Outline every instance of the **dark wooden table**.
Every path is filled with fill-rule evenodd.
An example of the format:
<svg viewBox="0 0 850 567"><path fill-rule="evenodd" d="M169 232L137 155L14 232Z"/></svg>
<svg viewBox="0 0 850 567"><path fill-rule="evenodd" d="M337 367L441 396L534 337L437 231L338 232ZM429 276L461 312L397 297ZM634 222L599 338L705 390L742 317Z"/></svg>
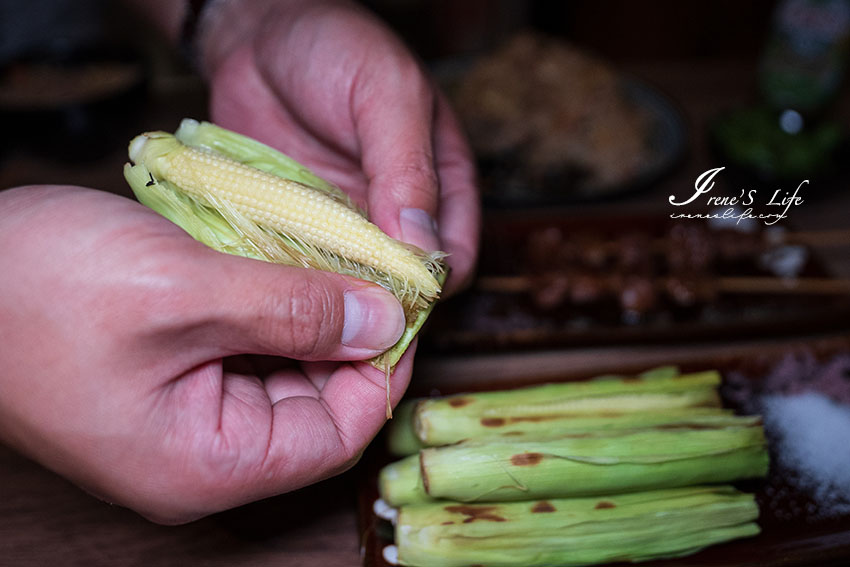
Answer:
<svg viewBox="0 0 850 567"><path fill-rule="evenodd" d="M355 515L355 485L352 472L292 494L281 496L216 515L182 526L163 526L150 523L133 512L98 501L49 471L0 445L0 565L9 566L202 566L352 566L358 563L359 547Z"/></svg>
<svg viewBox="0 0 850 567"><path fill-rule="evenodd" d="M98 565L151 567L197 565L354 566L360 562L356 512L357 470L304 490L222 513L184 526L166 527L149 523L132 512L100 502L59 477L6 448L0 447L0 565ZM587 206L592 210L669 211L666 197L672 193L687 194L699 172L717 166L705 144L705 121L723 109L748 101L751 95L752 65L745 61L671 61L631 65L629 70L667 94L679 105L688 122L690 148L685 160L673 174L650 190L610 202ZM723 345L690 345L654 351L610 348L603 352L588 349L475 359L422 360L414 379L416 389L422 392L454 371L463 371L465 379L473 379L482 371L519 375L530 367L556 372L558 368L575 368L591 373L601 361L650 365L670 357L689 357L696 361ZM13 149L0 158L0 188L30 183L73 183L128 195L120 169L126 158L123 146L94 161L76 165ZM174 128L182 116L205 117L204 92L196 82L157 86L145 110L123 127L138 129ZM810 201L791 214L790 219L799 228L850 228L850 187ZM850 257L844 249L824 254L835 274L850 277Z"/></svg>

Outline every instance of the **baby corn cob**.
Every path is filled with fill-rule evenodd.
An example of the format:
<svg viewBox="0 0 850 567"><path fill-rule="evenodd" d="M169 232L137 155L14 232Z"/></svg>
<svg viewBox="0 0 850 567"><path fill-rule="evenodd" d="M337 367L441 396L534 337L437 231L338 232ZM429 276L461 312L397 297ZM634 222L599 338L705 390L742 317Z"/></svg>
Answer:
<svg viewBox="0 0 850 567"><path fill-rule="evenodd" d="M272 148L247 137L225 129L208 122L200 122L190 119L184 119L174 135L179 141L188 146L213 151L240 163L307 186L323 191L351 208L355 208L348 195L335 186L322 179L301 164Z"/></svg>
<svg viewBox="0 0 850 567"><path fill-rule="evenodd" d="M654 378L611 376L603 376L590 380L553 383L527 387L519 389L482 392L472 395L462 394L427 400L424 405L429 411L448 406L453 412L468 412L482 415L491 410L499 411L506 407L530 407L543 408L544 412L550 406L578 399L585 401L589 398L637 393L665 393L687 391L697 387L716 388L722 379L717 371L705 371L697 373Z"/></svg>
<svg viewBox="0 0 850 567"><path fill-rule="evenodd" d="M667 367L632 377L601 377L590 381L543 385L508 391L476 393L407 402L399 409L406 419L390 425L388 436L395 454L416 452L383 468L379 476L380 501L395 525L395 544L384 549L387 562L413 566L524 565L587 565L626 561L635 562L692 554L709 545L757 534L758 509L753 496L716 484L766 476L769 463L763 427L759 416L737 416L722 407L717 390L721 378L717 371L683 375ZM435 447L418 447L423 442L443 443Z"/></svg>
<svg viewBox="0 0 850 567"><path fill-rule="evenodd" d="M185 120L175 136L161 131L145 133L130 142L129 155L135 165L125 165L125 176L139 200L181 226L195 238L221 251L273 262L347 274L374 282L393 292L405 308L408 324L406 333L396 346L371 362L389 372L420 327L440 293L443 278L442 253L427 253L391 238L370 222L356 209L342 192L286 156L256 141L210 124Z"/></svg>
<svg viewBox="0 0 850 567"><path fill-rule="evenodd" d="M627 561L635 562L687 555L713 544L758 534L758 508L752 495L739 492L727 486L674 489L590 498L558 499L479 505L444 502L401 507L395 526L395 545L384 553L399 564L412 566L457 567L472 565L505 566L592 565L601 563Z"/></svg>
<svg viewBox="0 0 850 567"><path fill-rule="evenodd" d="M389 506L396 507L409 504L426 502L434 500L426 493L420 472L420 455L415 454L386 465L380 470L378 482L381 499Z"/></svg>
<svg viewBox="0 0 850 567"><path fill-rule="evenodd" d="M544 386L535 386L511 390L509 395L491 392L465 394L442 398L404 400L397 409L396 418L386 428L388 451L396 457L415 453L425 446L437 446L485 436L538 432L545 435L555 431L565 432L598 429L634 428L696 420L702 422L732 413L720 407L716 388L720 376L715 372L680 376L678 368L666 366L652 369L633 377L600 377L581 383L575 382Z"/></svg>
<svg viewBox="0 0 850 567"><path fill-rule="evenodd" d="M390 454L394 456L402 456L411 455L416 453L425 446L417 436L413 426L414 412L419 400L404 400L397 406L394 419L388 423L386 428L387 448Z"/></svg>
<svg viewBox="0 0 850 567"><path fill-rule="evenodd" d="M615 493L732 481L763 476L767 473L768 458L763 429L760 423L749 418L740 418L746 421L736 426L695 428L656 427L651 429L611 431L565 435L548 439L514 439L510 437L476 440L443 447L423 449L419 454L423 484L428 495L434 498L471 502L508 501Z"/></svg>
<svg viewBox="0 0 850 567"><path fill-rule="evenodd" d="M721 377L714 371L674 376L640 377L611 377L579 382L554 383L513 390L464 394L420 401L414 408L412 426L418 439L428 446L444 445L471 438L499 433L565 430L635 427L677 422L699 416L724 415L717 390ZM391 427L405 427L400 423Z"/></svg>
<svg viewBox="0 0 850 567"><path fill-rule="evenodd" d="M248 166L211 151L184 145L173 135L162 132L153 132L136 137L130 144L130 157L135 163L145 165L154 178L167 180L195 198L229 207L257 225L281 234L323 257L331 266L348 265L361 276L368 271L384 274L397 283L399 298L407 308L424 307L439 296L440 285L427 263L408 246L392 239L354 210L314 188ZM307 256L304 267L315 267L316 260Z"/></svg>
<svg viewBox="0 0 850 567"><path fill-rule="evenodd" d="M567 411L551 415L514 415L494 417L455 416L449 425L432 421L428 424L440 423L426 430L424 435L428 441L428 446L442 446L461 441L497 436L539 435L550 436L555 432L576 434L591 431L653 428L658 426L681 427L696 427L721 426L735 419L732 410L712 407L675 407L645 411L599 410L594 413L573 412ZM652 397L680 399L684 396L653 395Z"/></svg>
<svg viewBox="0 0 850 567"><path fill-rule="evenodd" d="M593 494L602 491L640 490L707 482L723 482L764 475L767 453L759 444L729 448L734 436L744 443L746 438L762 438L760 417L725 414L677 421L669 424L614 430L591 429L582 431L551 430L548 437L538 432L516 432L472 439L455 445L437 448L431 451L409 455L384 467L379 474L379 495L391 507L431 501L438 497L476 501L514 500L545 495L569 496ZM445 488L443 475L451 475L449 461L457 457L464 468L472 467L477 478L467 479L465 471L458 471L448 483L468 481L469 490L479 484L485 493L502 481L496 494L460 493L458 487ZM665 443L664 447L645 448L656 452L653 456L635 455L624 445L637 442ZM715 430L711 438L706 434L677 437L676 432ZM584 449L575 448L580 444L569 440L587 439ZM678 444L695 441L703 446L686 447ZM421 475L423 469L428 475L428 489ZM581 455L562 452L581 450ZM757 428L749 433L741 428ZM660 437L652 432L665 432ZM695 454L685 454L691 448ZM432 475L441 475L436 481Z"/></svg>

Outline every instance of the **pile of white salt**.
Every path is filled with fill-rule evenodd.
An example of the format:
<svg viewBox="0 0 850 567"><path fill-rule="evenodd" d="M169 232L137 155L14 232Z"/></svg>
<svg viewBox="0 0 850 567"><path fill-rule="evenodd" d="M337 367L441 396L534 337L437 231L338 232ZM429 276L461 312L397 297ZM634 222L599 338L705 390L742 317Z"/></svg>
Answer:
<svg viewBox="0 0 850 567"><path fill-rule="evenodd" d="M768 394L760 399L766 429L771 432L774 454L782 467L792 473L786 480L800 490L810 495L817 504L820 517L832 517L850 513L850 449L847 442L850 437L850 405L840 403L819 392L808 391L790 394Z"/></svg>

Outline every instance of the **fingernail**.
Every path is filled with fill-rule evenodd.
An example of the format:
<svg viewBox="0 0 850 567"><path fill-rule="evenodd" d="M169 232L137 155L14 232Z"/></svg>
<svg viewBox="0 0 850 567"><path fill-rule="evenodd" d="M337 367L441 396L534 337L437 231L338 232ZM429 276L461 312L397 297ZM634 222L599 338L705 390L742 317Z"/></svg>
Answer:
<svg viewBox="0 0 850 567"><path fill-rule="evenodd" d="M428 252L436 251L440 249L439 239L437 233L437 229L436 222L425 210L417 208L406 208L401 210L400 217L400 224L402 235L402 240L419 247Z"/></svg>
<svg viewBox="0 0 850 567"><path fill-rule="evenodd" d="M396 344L405 329L405 318L402 306L390 293L379 288L370 286L347 290L344 295L345 319L342 332L341 342L348 347L370 349L381 352Z"/></svg>

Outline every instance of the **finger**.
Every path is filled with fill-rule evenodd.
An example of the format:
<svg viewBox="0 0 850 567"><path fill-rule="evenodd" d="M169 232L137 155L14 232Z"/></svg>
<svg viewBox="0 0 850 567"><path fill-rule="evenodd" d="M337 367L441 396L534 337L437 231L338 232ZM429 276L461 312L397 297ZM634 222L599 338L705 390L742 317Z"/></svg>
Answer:
<svg viewBox="0 0 850 567"><path fill-rule="evenodd" d="M321 391L325 385L331 378L336 370L338 365L332 362L321 361L317 362L305 362L301 364L302 369L304 373L317 390Z"/></svg>
<svg viewBox="0 0 850 567"><path fill-rule="evenodd" d="M444 250L449 254L447 261L451 268L451 273L443 292L448 295L467 285L472 277L477 259L480 235L481 215L480 200L473 157L455 116L444 97L438 95L435 135L436 168L440 181L440 202L439 216L440 238Z"/></svg>
<svg viewBox="0 0 850 567"><path fill-rule="evenodd" d="M215 357L241 353L267 354L302 360L358 360L375 356L397 342L405 326L403 309L394 296L379 286L352 278L310 269L286 267L205 251L203 258L192 265L192 286L189 291L190 313L180 314L187 322L182 325L196 326L198 330L190 335L195 337L197 344L208 349L200 356Z"/></svg>
<svg viewBox="0 0 850 567"><path fill-rule="evenodd" d="M416 63L404 56L397 55L380 65L381 73L365 71L354 86L353 116L362 152L362 166L368 180L368 203L370 219L390 235L429 251L438 250L440 246L435 219L439 208L439 185L434 165L432 131L434 103L432 88Z"/></svg>
<svg viewBox="0 0 850 567"><path fill-rule="evenodd" d="M321 361L319 362L305 362L299 363L300 368L290 368L286 370L281 370L267 376L263 381L270 399L273 404L287 397L306 396L318 398L324 386L339 366L338 362Z"/></svg>
<svg viewBox="0 0 850 567"><path fill-rule="evenodd" d="M265 488L269 494L309 484L338 473L352 465L386 421L386 386L384 373L365 363L353 363L340 366L327 381L319 398L305 397L291 397L282 399L274 405L272 435L263 473L268 482ZM392 403L397 405L408 384L411 370L413 353L411 348L399 362L391 378Z"/></svg>
<svg viewBox="0 0 850 567"><path fill-rule="evenodd" d="M301 371L294 369L274 373L263 380L264 386L272 405L286 398L295 397L310 397L318 399L320 393L318 388Z"/></svg>
<svg viewBox="0 0 850 567"><path fill-rule="evenodd" d="M321 396L342 438L348 441L352 450L360 450L371 441L373 436L386 420L387 381L385 373L363 363L354 363L368 381L361 380L355 385L347 376L334 374L326 383L322 389ZM404 354L395 368L390 378L390 399L392 407L396 406L406 391L412 371L417 344L415 339Z"/></svg>
<svg viewBox="0 0 850 567"><path fill-rule="evenodd" d="M352 197L359 201L363 196L356 189L367 185L359 169L352 169L350 155L356 151L356 141L335 139L341 135L339 124L350 122L350 117L337 108L345 106L317 98L316 90L308 86L324 79L320 76L313 78L299 74L299 81L295 84L285 76L281 77L284 58L267 56L258 62L256 58L260 55L251 49L237 50L213 76L210 91L210 111L213 121L226 128L242 133L281 151L309 168L321 177L353 192ZM321 109L316 111L299 99L299 87L303 83L303 96ZM288 49L271 47L266 53L287 53ZM284 41L283 37L274 36L276 41Z"/></svg>
<svg viewBox="0 0 850 567"><path fill-rule="evenodd" d="M158 468L145 482L129 492L139 495L133 506L150 517L170 523L187 521L214 511L297 489L337 474L352 465L385 422L385 374L364 362L337 364L320 392L310 386L308 377L292 369L276 375L276 400L271 405L269 387L255 377L221 372L220 365L214 362L196 369L168 388L173 420L166 422L165 431L182 433L167 442L173 466ZM414 345L399 361L391 380L392 404L397 404L409 383Z"/></svg>

